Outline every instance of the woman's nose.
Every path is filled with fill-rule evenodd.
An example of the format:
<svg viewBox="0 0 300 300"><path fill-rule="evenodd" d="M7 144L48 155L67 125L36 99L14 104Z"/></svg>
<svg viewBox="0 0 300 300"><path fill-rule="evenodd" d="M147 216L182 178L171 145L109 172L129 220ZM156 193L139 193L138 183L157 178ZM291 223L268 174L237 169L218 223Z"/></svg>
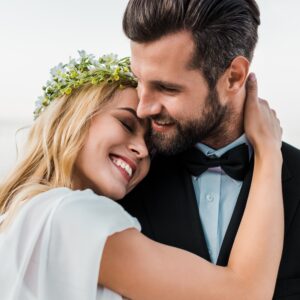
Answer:
<svg viewBox="0 0 300 300"><path fill-rule="evenodd" d="M136 138L131 144L130 142L129 149L135 154L138 159L141 159L146 157L150 155L149 154L147 146L144 138Z"/></svg>

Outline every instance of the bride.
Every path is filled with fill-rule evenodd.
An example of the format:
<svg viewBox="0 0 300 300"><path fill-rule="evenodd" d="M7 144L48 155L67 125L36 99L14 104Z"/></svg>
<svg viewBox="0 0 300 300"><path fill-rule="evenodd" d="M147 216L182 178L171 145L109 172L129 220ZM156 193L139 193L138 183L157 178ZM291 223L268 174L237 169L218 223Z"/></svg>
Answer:
<svg viewBox="0 0 300 300"><path fill-rule="evenodd" d="M7 300L56 300L131 299L223 299L272 299L283 244L283 209L281 187L281 128L275 115L266 102L258 100L256 81L250 75L245 112L245 131L255 151L255 162L253 178L246 209L230 257L228 266L222 267L214 265L191 253L155 242L140 233L140 226L137 220L128 214L117 202L136 186L147 174L150 164L151 140L148 121L139 119L136 114L137 104L136 81L130 72L128 59L119 60L114 56L104 56L97 59L80 51L80 58L51 70L52 78L44 88L44 95L37 103L34 124L31 129L23 158L3 183L0 190L0 298Z"/></svg>

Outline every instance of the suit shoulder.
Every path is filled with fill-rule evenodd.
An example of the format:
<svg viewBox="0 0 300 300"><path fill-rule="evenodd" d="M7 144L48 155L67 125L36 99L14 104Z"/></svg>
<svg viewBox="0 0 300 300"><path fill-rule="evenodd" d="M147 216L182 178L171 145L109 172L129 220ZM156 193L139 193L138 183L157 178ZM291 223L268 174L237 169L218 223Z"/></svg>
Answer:
<svg viewBox="0 0 300 300"><path fill-rule="evenodd" d="M284 169L287 169L290 174L291 175L300 183L300 150L290 144L284 143L282 145L282 151L283 159Z"/></svg>
<svg viewBox="0 0 300 300"><path fill-rule="evenodd" d="M300 165L300 150L297 148L287 143L283 142L282 145L282 151L284 162L289 164L290 161L293 164Z"/></svg>

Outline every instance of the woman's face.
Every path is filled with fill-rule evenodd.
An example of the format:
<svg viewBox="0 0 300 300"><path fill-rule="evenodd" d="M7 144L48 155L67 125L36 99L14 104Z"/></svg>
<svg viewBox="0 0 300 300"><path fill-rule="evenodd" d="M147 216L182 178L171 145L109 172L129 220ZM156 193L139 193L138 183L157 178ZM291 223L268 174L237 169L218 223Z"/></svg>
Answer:
<svg viewBox="0 0 300 300"><path fill-rule="evenodd" d="M90 127L83 147L79 154L75 164L75 187L81 189L90 188L97 193L113 199L121 199L139 183L145 176L149 170L150 162L149 155L145 140L148 134L149 127L147 121L137 118L136 111L138 100L136 90L132 88L118 91L107 105L92 118Z"/></svg>

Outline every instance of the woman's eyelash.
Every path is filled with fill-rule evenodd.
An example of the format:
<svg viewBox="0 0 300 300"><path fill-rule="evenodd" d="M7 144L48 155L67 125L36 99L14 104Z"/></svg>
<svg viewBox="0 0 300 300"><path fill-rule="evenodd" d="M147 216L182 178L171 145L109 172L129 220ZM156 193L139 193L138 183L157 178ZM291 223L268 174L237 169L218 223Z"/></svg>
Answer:
<svg viewBox="0 0 300 300"><path fill-rule="evenodd" d="M125 122L124 121L120 121L121 123L128 131L133 132L133 128Z"/></svg>

